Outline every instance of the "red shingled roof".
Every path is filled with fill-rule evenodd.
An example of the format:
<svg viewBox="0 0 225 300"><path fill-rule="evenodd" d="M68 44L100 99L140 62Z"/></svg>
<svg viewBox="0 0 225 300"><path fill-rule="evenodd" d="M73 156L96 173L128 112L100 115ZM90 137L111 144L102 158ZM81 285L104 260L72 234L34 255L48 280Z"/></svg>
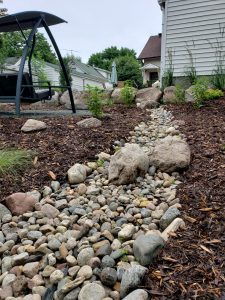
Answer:
<svg viewBox="0 0 225 300"><path fill-rule="evenodd" d="M138 58L139 59L156 58L162 57L161 56L161 34L155 36L151 36L146 44Z"/></svg>

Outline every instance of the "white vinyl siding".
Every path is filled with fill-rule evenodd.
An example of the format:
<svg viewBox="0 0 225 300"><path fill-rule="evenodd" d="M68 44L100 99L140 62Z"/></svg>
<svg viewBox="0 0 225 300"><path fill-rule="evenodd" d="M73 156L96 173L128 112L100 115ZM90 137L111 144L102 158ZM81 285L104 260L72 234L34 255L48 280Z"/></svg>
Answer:
<svg viewBox="0 0 225 300"><path fill-rule="evenodd" d="M162 61L163 73L168 66L168 52L171 48L173 54L174 76L185 76L185 72L190 65L190 60L188 54L187 48L191 51L194 61L195 66L197 71L197 75L211 75L216 65L216 49L215 47L217 42L221 43L222 47L222 52L225 56L225 0L167 0L164 15L164 49L162 49L162 55L165 55L166 59Z"/></svg>

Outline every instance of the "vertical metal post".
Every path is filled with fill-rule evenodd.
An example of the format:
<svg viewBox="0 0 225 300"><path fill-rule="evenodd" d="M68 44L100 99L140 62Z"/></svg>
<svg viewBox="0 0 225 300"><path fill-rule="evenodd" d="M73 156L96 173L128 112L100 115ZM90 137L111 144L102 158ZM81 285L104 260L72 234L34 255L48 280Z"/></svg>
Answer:
<svg viewBox="0 0 225 300"><path fill-rule="evenodd" d="M37 30L41 23L42 19L43 18L39 18L35 24L29 36L26 44L23 50L20 66L17 80L16 95L15 102L16 100L16 114L19 115L20 113L20 105L21 89L23 74L26 59L30 45L35 34Z"/></svg>
<svg viewBox="0 0 225 300"><path fill-rule="evenodd" d="M32 69L31 63L32 57L34 50L36 42L36 34L34 34L33 39L31 50L29 54L29 58L28 62L29 72L31 84L33 85L33 82Z"/></svg>
<svg viewBox="0 0 225 300"><path fill-rule="evenodd" d="M51 41L54 47L58 57L59 61L61 65L62 69L66 81L67 87L68 85L68 90L71 103L71 105L73 113L76 113L76 110L73 95L70 82L68 76L63 60L61 54L54 38L47 24L43 18L42 23L45 29L48 34Z"/></svg>

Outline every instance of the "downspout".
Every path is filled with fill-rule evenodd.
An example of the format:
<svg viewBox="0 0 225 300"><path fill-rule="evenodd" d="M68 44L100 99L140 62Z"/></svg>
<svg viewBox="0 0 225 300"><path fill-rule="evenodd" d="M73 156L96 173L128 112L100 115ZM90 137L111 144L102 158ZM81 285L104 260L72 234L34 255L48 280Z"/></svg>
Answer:
<svg viewBox="0 0 225 300"><path fill-rule="evenodd" d="M159 0L159 3L161 7L162 13L162 33L161 50L161 59L160 76L160 81L162 85L162 80L163 76L166 66L166 44L167 26L167 14L168 6L167 1L163 0Z"/></svg>

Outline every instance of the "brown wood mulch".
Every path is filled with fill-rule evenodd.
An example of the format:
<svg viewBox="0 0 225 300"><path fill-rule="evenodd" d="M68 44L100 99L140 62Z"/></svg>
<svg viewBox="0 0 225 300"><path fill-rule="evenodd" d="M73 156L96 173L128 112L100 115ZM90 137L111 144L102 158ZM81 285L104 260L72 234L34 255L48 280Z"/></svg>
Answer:
<svg viewBox="0 0 225 300"><path fill-rule="evenodd" d="M200 109L195 109L190 105L168 107L173 113L176 119L186 122L179 129L185 134L192 150L192 160L190 168L182 174L183 184L179 185L178 193L182 206L182 213L187 226L186 230L181 231L174 235L151 266L143 284L153 300L198 299L204 300L211 299L225 299L225 99L207 102L206 106ZM26 172L21 180L0 179L1 192L0 198L14 191L26 191L32 188L38 188L50 182L49 171L55 172L57 179L64 183L66 170L75 162L82 162L95 159L95 154L101 151L112 151L112 145L114 141L128 136L131 129L139 122L148 118L147 114L135 108L125 109L122 105L115 108L110 109L111 117L103 120L103 126L93 130L78 129L76 123L81 117L41 118L48 123L48 130L41 132L23 135L19 130L26 119L0 119L0 147L19 147L36 151L38 160L34 168Z"/></svg>
<svg viewBox="0 0 225 300"><path fill-rule="evenodd" d="M187 228L183 231L176 234L169 242L149 269L149 273L146 278L145 287L147 287L153 300L176 299L202 299L225 299L225 98L214 101L207 102L206 106L200 109L194 109L191 104L182 106L171 106L167 107L173 112L175 119L186 122L180 128L181 132L185 134L191 149L192 155L191 167L182 175L183 184L179 186L178 193L182 206L182 212Z"/></svg>
<svg viewBox="0 0 225 300"><path fill-rule="evenodd" d="M143 121L149 119L149 114L133 106L129 107L121 105L119 105L105 109L106 115L102 120L102 127L91 129L80 128L75 124L85 117L78 116L44 117L38 119L47 123L48 128L43 131L25 134L21 132L21 128L27 119L26 117L14 118L0 118L0 148L17 148L31 150L35 153L34 158L37 162L34 167L27 169L22 178L18 175L16 178L8 177L0 178L0 202L5 196L15 192L25 192L34 189L39 189L46 185L50 184L51 178L48 173L53 172L61 183L65 183L67 170L75 163L96 160L98 159L94 156L102 151L112 153L114 141L124 139L129 136L129 131L133 130L136 125Z"/></svg>

